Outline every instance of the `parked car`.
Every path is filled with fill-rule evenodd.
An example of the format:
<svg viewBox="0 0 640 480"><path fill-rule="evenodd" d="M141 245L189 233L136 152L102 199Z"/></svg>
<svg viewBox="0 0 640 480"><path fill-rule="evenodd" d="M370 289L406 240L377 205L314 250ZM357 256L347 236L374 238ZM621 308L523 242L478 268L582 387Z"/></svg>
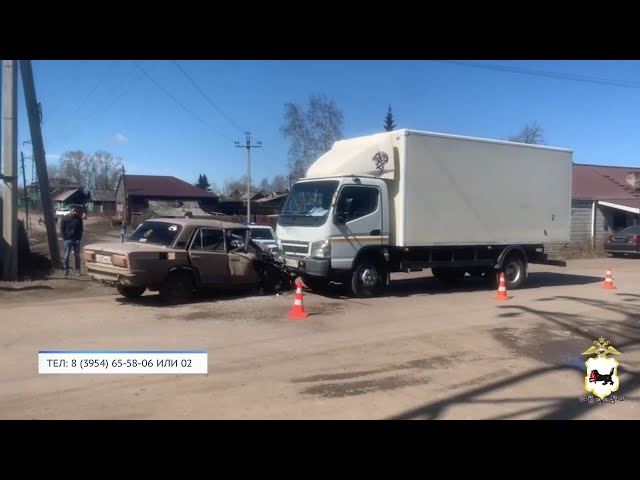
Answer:
<svg viewBox="0 0 640 480"><path fill-rule="evenodd" d="M56 217L58 217L70 215L71 210L68 207L64 206L66 207L61 207L57 209L55 213Z"/></svg>
<svg viewBox="0 0 640 480"><path fill-rule="evenodd" d="M189 300L196 289L203 288L237 287L246 289L261 288L268 291L287 290L292 287L292 279L282 264L278 263L273 256L259 247L250 237L250 229L243 225L207 219L175 218L155 218L143 222L125 242L88 244L83 248L83 255L88 273L93 280L114 285L120 294L129 299L141 296L146 290L158 291L161 298L170 302Z"/></svg>
<svg viewBox="0 0 640 480"><path fill-rule="evenodd" d="M625 254L640 254L640 226L632 226L612 235L608 235L604 240L604 251L613 256L621 256Z"/></svg>
<svg viewBox="0 0 640 480"><path fill-rule="evenodd" d="M261 225L252 225L248 225L251 231L251 239L255 242L263 246L271 253L275 256L279 256L281 252L277 236L272 227Z"/></svg>

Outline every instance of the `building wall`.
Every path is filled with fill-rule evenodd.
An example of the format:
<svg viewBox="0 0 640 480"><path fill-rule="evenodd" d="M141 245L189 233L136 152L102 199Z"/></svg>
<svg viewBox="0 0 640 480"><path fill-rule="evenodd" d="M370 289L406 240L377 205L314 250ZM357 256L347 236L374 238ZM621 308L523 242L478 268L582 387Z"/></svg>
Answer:
<svg viewBox="0 0 640 480"><path fill-rule="evenodd" d="M572 245L586 244L590 244L591 240L591 232L592 200L572 199L570 241ZM601 244L605 235L611 233L610 226L612 221L610 209L597 205L596 208L595 233L596 245Z"/></svg>

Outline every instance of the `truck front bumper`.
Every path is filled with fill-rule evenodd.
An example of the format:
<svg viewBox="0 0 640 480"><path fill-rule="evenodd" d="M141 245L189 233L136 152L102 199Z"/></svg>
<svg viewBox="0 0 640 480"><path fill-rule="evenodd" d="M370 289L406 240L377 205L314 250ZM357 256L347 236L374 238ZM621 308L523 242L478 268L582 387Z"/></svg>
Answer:
<svg viewBox="0 0 640 480"><path fill-rule="evenodd" d="M318 277L329 278L331 263L330 259L318 259L295 257L286 255L281 258L284 260L287 270L299 275L306 275Z"/></svg>

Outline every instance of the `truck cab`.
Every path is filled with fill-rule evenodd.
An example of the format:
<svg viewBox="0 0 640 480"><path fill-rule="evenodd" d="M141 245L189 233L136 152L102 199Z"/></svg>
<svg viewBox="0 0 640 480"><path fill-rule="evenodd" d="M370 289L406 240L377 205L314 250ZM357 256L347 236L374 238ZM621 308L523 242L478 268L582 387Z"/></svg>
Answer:
<svg viewBox="0 0 640 480"><path fill-rule="evenodd" d="M302 276L308 285L319 288L327 284L332 280L343 281L349 276L357 258L370 251L380 252L381 248L389 242L389 211L387 186L384 180L366 176L349 176L343 177L316 178L297 182L292 189L278 219L277 231L284 259L288 269ZM364 270L360 280L364 287L374 287L384 279L376 272Z"/></svg>

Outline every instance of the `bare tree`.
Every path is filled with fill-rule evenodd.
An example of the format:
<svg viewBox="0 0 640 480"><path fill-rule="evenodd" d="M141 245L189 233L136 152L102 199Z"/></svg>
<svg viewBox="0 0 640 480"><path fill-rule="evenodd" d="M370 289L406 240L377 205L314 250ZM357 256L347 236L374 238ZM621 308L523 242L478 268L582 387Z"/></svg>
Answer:
<svg viewBox="0 0 640 480"><path fill-rule="evenodd" d="M270 192L272 189L271 183L269 182L268 178L263 178L258 186L258 191L266 193Z"/></svg>
<svg viewBox="0 0 640 480"><path fill-rule="evenodd" d="M99 151L94 154L90 154L78 150L66 152L61 156L59 164L60 175L81 186L90 190L97 189L111 189L115 188L121 172L122 163L120 158L114 157L111 153L104 151Z"/></svg>
<svg viewBox="0 0 640 480"><path fill-rule="evenodd" d="M122 163L120 158L114 156L110 153L105 151L98 151L91 157L88 170L93 181L93 186L89 188L110 190L115 188L122 170Z"/></svg>
<svg viewBox="0 0 640 480"><path fill-rule="evenodd" d="M508 139L513 142L544 145L544 131L542 126L538 122L534 122L530 124L526 124L520 132L516 135Z"/></svg>
<svg viewBox="0 0 640 480"><path fill-rule="evenodd" d="M61 173L60 168L58 164L54 164L51 163L47 164L47 170L49 178L59 178L61 177Z"/></svg>
<svg viewBox="0 0 640 480"><path fill-rule="evenodd" d="M280 175L276 175L273 179L271 183L271 187L274 192L283 192L289 190L289 181L286 176Z"/></svg>
<svg viewBox="0 0 640 480"><path fill-rule="evenodd" d="M235 178L227 179L224 184L225 195L230 195L235 189L242 194L246 193L247 179L246 175L239 178ZM258 189L255 185L251 185L251 191L254 192L258 191Z"/></svg>
<svg viewBox="0 0 640 480"><path fill-rule="evenodd" d="M87 186L86 183L87 179L85 174L88 161L88 155L81 151L78 150L74 151L69 151L62 154L59 161L59 168L61 176L79 185Z"/></svg>
<svg viewBox="0 0 640 480"><path fill-rule="evenodd" d="M335 102L324 95L310 95L307 110L298 104L290 102L285 104L285 117L281 132L290 142L289 157L291 172L294 179L303 177L311 163L331 148L334 142L342 138L343 114Z"/></svg>

